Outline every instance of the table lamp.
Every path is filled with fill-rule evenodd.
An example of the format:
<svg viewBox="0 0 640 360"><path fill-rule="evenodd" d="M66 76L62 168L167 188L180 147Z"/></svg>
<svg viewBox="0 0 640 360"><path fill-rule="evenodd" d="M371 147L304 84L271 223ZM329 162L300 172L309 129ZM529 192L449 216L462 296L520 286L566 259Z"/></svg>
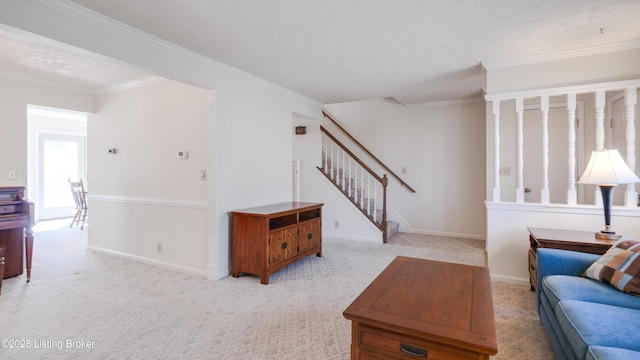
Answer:
<svg viewBox="0 0 640 360"><path fill-rule="evenodd" d="M593 151L588 164L583 174L577 184L592 184L597 185L600 189L602 196L604 210L605 226L604 230L595 233L596 238L603 239L616 240L622 236L615 234L611 227L610 220L610 216L612 201L612 194L616 185L621 184L627 184L640 182L640 178L630 169L617 150L608 150L605 149Z"/></svg>

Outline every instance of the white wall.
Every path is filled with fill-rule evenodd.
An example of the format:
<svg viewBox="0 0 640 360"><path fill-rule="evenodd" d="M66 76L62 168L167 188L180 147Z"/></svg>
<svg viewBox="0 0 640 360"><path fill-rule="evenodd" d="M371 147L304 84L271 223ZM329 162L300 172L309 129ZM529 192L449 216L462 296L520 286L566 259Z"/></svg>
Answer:
<svg viewBox="0 0 640 360"><path fill-rule="evenodd" d="M0 78L0 131L0 158L0 186L27 186L27 172L28 168L27 153L28 126L27 117L27 108L28 104L61 108L85 112L94 112L93 95L84 92L61 89L41 84L36 84L14 79ZM17 170L17 180L7 180L7 173L9 169ZM27 195L31 200L31 195Z"/></svg>
<svg viewBox="0 0 640 360"><path fill-rule="evenodd" d="M487 203L487 219L488 235L487 239L489 264L493 280L529 284L528 266L529 233L527 228L531 227L576 230L597 232L604 228L604 220L602 207L558 207L538 205L518 206L508 203ZM640 238L640 215L637 210L631 210L613 207L611 217L611 224L616 232L630 238Z"/></svg>
<svg viewBox="0 0 640 360"><path fill-rule="evenodd" d="M332 104L324 106L349 132L417 192L412 194L396 180L390 177L387 198L389 203L391 219L399 221L403 231L484 239L485 227L484 191L485 187L485 126L484 101L465 101L423 104L406 107L390 100L369 100L349 103ZM404 167L407 174L401 173Z"/></svg>
<svg viewBox="0 0 640 360"><path fill-rule="evenodd" d="M55 9L41 3L10 0L0 3L0 23L56 40L123 61L157 75L178 81L214 90L208 101L207 142L207 215L200 222L207 230L206 247L198 250L207 254L207 277L218 279L228 275L230 268L229 243L229 211L275 202L291 200L291 160L292 156L291 121L294 112L311 117L321 116L321 104L315 101L219 63L204 58L163 41L78 8L72 3L57 4ZM123 217L121 222L110 219L104 213L105 221L118 225L113 234L137 233L137 225ZM175 220L164 213L159 213L156 222L168 224ZM97 209L93 214L91 227L101 220ZM139 234L148 237L154 235Z"/></svg>
<svg viewBox="0 0 640 360"><path fill-rule="evenodd" d="M164 80L131 89L97 95L96 100L96 114L89 117L88 126L88 181L90 185L89 207L90 211L89 248L118 255L137 258L158 264L175 267L205 276L207 264L207 182L201 180L201 171L207 169L207 134L208 90L168 80ZM188 151L188 159L178 159L177 151ZM116 154L108 154L109 148L117 148Z"/></svg>
<svg viewBox="0 0 640 360"><path fill-rule="evenodd" d="M640 58L640 49L631 49L600 54L538 62L533 64L526 64L489 68L487 79L487 94L553 87L634 79L640 70L637 58Z"/></svg>

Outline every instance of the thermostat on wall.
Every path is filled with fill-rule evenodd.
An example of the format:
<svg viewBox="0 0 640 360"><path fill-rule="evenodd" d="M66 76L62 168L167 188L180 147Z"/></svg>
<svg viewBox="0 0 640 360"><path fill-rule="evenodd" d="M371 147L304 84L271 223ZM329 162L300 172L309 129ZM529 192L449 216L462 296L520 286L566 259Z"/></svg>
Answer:
<svg viewBox="0 0 640 360"><path fill-rule="evenodd" d="M188 157L188 151L178 151L177 154L178 158L183 159L187 159Z"/></svg>

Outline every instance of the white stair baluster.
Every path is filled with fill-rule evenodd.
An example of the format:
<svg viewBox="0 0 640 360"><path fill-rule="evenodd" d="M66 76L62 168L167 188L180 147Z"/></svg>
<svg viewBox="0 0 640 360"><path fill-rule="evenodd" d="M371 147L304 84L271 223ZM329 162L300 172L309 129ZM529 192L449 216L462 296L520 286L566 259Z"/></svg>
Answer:
<svg viewBox="0 0 640 360"><path fill-rule="evenodd" d="M371 175L372 174L368 173L367 194L367 202L366 207L367 205L367 214L371 215Z"/></svg>

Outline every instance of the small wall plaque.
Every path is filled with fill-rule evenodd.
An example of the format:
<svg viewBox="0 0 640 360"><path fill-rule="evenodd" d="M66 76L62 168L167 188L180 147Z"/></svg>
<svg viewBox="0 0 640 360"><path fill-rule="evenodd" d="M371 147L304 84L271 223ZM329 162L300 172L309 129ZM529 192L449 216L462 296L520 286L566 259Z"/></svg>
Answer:
<svg viewBox="0 0 640 360"><path fill-rule="evenodd" d="M295 134L298 135L305 135L306 133L306 126L296 126L295 129Z"/></svg>

